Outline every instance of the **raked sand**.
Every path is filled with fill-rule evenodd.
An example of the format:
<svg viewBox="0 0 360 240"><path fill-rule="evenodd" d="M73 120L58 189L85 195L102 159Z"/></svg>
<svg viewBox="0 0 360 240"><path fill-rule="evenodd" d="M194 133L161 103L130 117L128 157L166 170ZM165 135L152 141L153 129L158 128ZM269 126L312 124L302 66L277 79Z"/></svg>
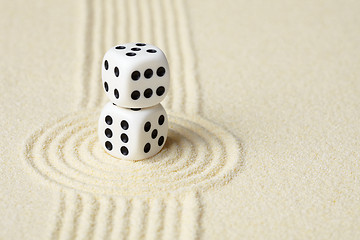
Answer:
<svg viewBox="0 0 360 240"><path fill-rule="evenodd" d="M228 1L108 0L55 1L1 1L0 40L1 57L0 66L0 127L0 239L360 239L360 3L356 1ZM118 160L105 153L97 139L97 121L101 108L107 101L101 85L100 73L102 56L108 48L120 42L150 42L163 49L170 63L172 79L170 92L163 103L169 115L169 137L162 152L149 159L135 162Z"/></svg>

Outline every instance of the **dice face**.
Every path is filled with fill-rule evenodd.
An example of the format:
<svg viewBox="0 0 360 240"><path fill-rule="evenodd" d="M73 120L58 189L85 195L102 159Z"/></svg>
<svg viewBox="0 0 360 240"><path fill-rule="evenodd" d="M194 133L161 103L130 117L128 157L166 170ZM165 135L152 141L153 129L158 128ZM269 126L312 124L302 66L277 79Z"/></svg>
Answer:
<svg viewBox="0 0 360 240"><path fill-rule="evenodd" d="M138 160L150 157L158 153L164 145L167 138L168 130L168 119L165 111L161 104L152 107L139 109L129 109L119 107L110 102L105 105L100 115L98 126L98 132L100 143L106 151L111 155L118 158L130 160Z"/></svg>
<svg viewBox="0 0 360 240"><path fill-rule="evenodd" d="M165 97L168 91L170 80L169 68L167 60L163 52L155 46L143 43L127 43L129 44L118 45L107 51L103 59L102 66L102 79L103 87L108 98L119 107L132 108L142 108L154 106L162 101Z"/></svg>

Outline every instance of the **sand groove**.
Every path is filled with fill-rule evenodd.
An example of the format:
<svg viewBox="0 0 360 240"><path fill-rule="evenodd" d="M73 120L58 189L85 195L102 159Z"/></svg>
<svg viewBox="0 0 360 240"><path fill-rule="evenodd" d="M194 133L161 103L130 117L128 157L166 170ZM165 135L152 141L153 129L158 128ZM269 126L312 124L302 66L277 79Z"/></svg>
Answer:
<svg viewBox="0 0 360 240"><path fill-rule="evenodd" d="M81 83L78 87L80 94L80 108L89 108L100 107L108 100L103 91L101 83L101 63L103 55L107 49L118 43L139 41L152 43L161 47L167 55L170 64L172 79L169 94L163 103L166 108L176 112L185 112L191 114L200 112L199 105L200 92L197 79L196 78L194 49L191 42L187 16L185 11L184 2L179 0L173 1L169 1L155 0L150 7L148 1L139 0L133 1L109 1L91 0L82 2L83 7L82 20L82 31L79 55L81 62L77 78L81 79Z"/></svg>
<svg viewBox="0 0 360 240"><path fill-rule="evenodd" d="M242 166L241 151L238 141L229 131L201 117L201 94L199 82L197 78L195 53L190 33L184 1L155 0L150 2L144 0L120 1L82 0L81 23L79 54L80 68L77 78L79 82L79 106L82 110L59 119L47 125L35 132L27 139L23 153L29 172L39 180L61 189L59 193L55 221L51 232L50 239L199 239L201 232L201 197L199 192L228 183ZM101 83L101 63L104 52L110 47L118 43L135 41L150 42L164 49L169 61L172 76L170 93L162 103L169 112L170 132L164 148L159 154L148 160L136 162L120 161L106 154L100 146L97 137L97 121L101 106L108 100L103 91Z"/></svg>
<svg viewBox="0 0 360 240"><path fill-rule="evenodd" d="M169 137L164 148L159 154L148 160L135 162L118 160L105 153L99 145L96 133L98 110L85 110L62 118L36 131L27 141L24 154L31 173L50 184L62 188L58 197L57 217L51 235L51 239L198 239L201 233L201 205L200 196L197 192L228 183L235 175L242 165L238 141L231 133L198 116L187 117L169 113L170 128ZM131 226L142 226L135 229Z"/></svg>
<svg viewBox="0 0 360 240"><path fill-rule="evenodd" d="M241 167L239 143L231 133L200 117L194 116L190 119L174 114L169 114L170 126L169 137L163 150L155 156L145 161L132 162L128 161L122 161L112 157L103 151L98 141L96 132L98 111L84 111L69 115L35 132L28 140L24 152L27 164L37 175L51 184L90 193L113 196L154 196L165 195L171 192L181 192L200 189L205 189L228 182Z"/></svg>
<svg viewBox="0 0 360 240"><path fill-rule="evenodd" d="M63 191L61 189L56 196L57 200L57 205L58 205L55 216L54 215L55 219L53 226L54 225L53 229L50 234L49 239L51 239L55 240L59 239L59 235L63 226L63 222L64 214L65 214L64 209L66 208L65 203L65 195Z"/></svg>
<svg viewBox="0 0 360 240"><path fill-rule="evenodd" d="M148 224L148 226L146 232L146 239L149 240L154 240L161 239L162 233L163 233L164 219L163 217L165 208L164 207L164 201L160 198L154 198L149 201L149 203Z"/></svg>
<svg viewBox="0 0 360 240"><path fill-rule="evenodd" d="M181 197L175 195L171 195L165 198L150 198L105 197L95 198L91 195L83 193L79 194L71 190L61 191L63 201L58 203L62 214L57 217L57 223L51 236L51 239L61 239L75 240L85 239L87 240L96 239L185 239L190 240L199 238L200 223L199 218L199 194L192 192Z"/></svg>
<svg viewBox="0 0 360 240"><path fill-rule="evenodd" d="M185 1L179 0L173 2L176 4L174 8L177 13L178 19L177 30L182 56L182 65L184 69L183 72L184 97L183 99L184 103L184 107L183 111L189 115L196 114L201 114L201 93L200 84L197 78L195 50L192 41L190 34L190 26L188 22L188 16L186 12Z"/></svg>
<svg viewBox="0 0 360 240"><path fill-rule="evenodd" d="M126 239L126 238L128 234L130 212L131 210L131 205L129 201L125 198L120 197L113 200L115 204L113 204L117 207L114 207L114 215L112 225L113 223L113 228L111 233L110 235L110 239Z"/></svg>
<svg viewBox="0 0 360 240"><path fill-rule="evenodd" d="M78 86L76 86L80 94L78 106L79 105L81 109L87 106L88 93L90 89L88 82L88 77L92 70L87 66L91 66L91 60L93 59L92 55L92 51L89 51L89 49L92 49L91 46L93 31L92 25L93 21L93 17L92 0L86 1L88 0L83 0L80 2L82 11L81 10L80 21L79 34L78 38L80 39L78 52L80 65L79 63L78 69L79 67L78 75L75 77L80 80Z"/></svg>
<svg viewBox="0 0 360 240"><path fill-rule="evenodd" d="M63 209L65 216L64 214L64 219L62 227L63 229L59 238L60 239L74 239L76 235L79 222L79 216L81 215L82 211L82 199L79 194L78 195L75 191L71 191L71 192L64 193L66 196L66 204L64 209Z"/></svg>

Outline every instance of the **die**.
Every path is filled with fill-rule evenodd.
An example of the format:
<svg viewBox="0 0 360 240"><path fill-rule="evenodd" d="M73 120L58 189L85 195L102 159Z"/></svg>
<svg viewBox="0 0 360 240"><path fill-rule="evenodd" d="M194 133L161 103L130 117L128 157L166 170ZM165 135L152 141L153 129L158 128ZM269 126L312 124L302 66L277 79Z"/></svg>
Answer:
<svg viewBox="0 0 360 240"><path fill-rule="evenodd" d="M99 140L106 152L115 157L130 160L139 160L153 156L159 152L166 142L168 131L168 120L166 112L162 105L158 104L152 107L144 108L120 108L109 101L104 107L100 115L98 125L98 132Z"/></svg>
<svg viewBox="0 0 360 240"><path fill-rule="evenodd" d="M158 48L152 45L143 43L129 43L115 46L105 53L102 64L102 81L105 92L110 101L120 107L129 108L143 108L153 106L161 102L165 97L168 91L170 82L170 77L169 66L165 54Z"/></svg>

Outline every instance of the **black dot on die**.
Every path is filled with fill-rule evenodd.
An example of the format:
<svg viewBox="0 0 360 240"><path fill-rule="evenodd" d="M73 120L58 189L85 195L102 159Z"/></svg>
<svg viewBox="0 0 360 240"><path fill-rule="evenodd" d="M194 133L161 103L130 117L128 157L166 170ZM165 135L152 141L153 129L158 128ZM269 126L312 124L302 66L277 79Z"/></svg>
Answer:
<svg viewBox="0 0 360 240"><path fill-rule="evenodd" d="M118 67L115 67L114 69L114 73L117 78L119 75L119 71Z"/></svg>
<svg viewBox="0 0 360 240"><path fill-rule="evenodd" d="M108 84L107 82L104 82L104 88L107 93L109 89Z"/></svg>
<svg viewBox="0 0 360 240"><path fill-rule="evenodd" d="M119 97L119 93L117 89L114 89L114 95L117 100Z"/></svg>
<svg viewBox="0 0 360 240"><path fill-rule="evenodd" d="M161 146L164 142L164 138L162 135L158 140L158 146Z"/></svg>
<svg viewBox="0 0 360 240"><path fill-rule="evenodd" d="M136 46L145 46L147 44L143 43L136 43Z"/></svg>
<svg viewBox="0 0 360 240"><path fill-rule="evenodd" d="M158 120L159 125L162 125L164 123L165 119L164 115L160 115L159 119Z"/></svg>
<svg viewBox="0 0 360 240"><path fill-rule="evenodd" d="M137 81L140 77L140 72L138 71L134 71L131 76L131 78L135 81Z"/></svg>
<svg viewBox="0 0 360 240"><path fill-rule="evenodd" d="M147 132L149 131L151 127L151 123L150 122L146 122L144 126L144 131Z"/></svg>
<svg viewBox="0 0 360 240"><path fill-rule="evenodd" d="M152 89L149 88L145 90L144 93L145 98L150 98L151 97L153 93Z"/></svg>
<svg viewBox="0 0 360 240"><path fill-rule="evenodd" d="M110 141L106 141L105 143L105 147L110 151L111 151L113 147Z"/></svg>
<svg viewBox="0 0 360 240"><path fill-rule="evenodd" d="M152 132L151 136L154 140L157 136L158 134L158 132L155 128Z"/></svg>
<svg viewBox="0 0 360 240"><path fill-rule="evenodd" d="M147 153L150 151L151 147L150 143L146 143L144 147L144 152Z"/></svg>
<svg viewBox="0 0 360 240"><path fill-rule="evenodd" d="M105 70L108 70L109 66L107 59L106 61L105 59L104 66Z"/></svg>
<svg viewBox="0 0 360 240"><path fill-rule="evenodd" d="M120 138L122 142L127 143L129 139L127 135L124 133L122 134L121 134Z"/></svg>
<svg viewBox="0 0 360 240"><path fill-rule="evenodd" d="M150 78L153 76L153 70L151 69L147 69L144 73L145 78L149 79Z"/></svg>
<svg viewBox="0 0 360 240"><path fill-rule="evenodd" d="M111 138L113 134L111 130L112 129L107 128L106 130L105 128L105 135L109 138Z"/></svg>
<svg viewBox="0 0 360 240"><path fill-rule="evenodd" d="M133 52L129 52L125 54L128 56L135 56L137 54Z"/></svg>
<svg viewBox="0 0 360 240"><path fill-rule="evenodd" d="M159 77L160 77L164 76L166 71L164 67L160 67L156 70L158 71L156 72Z"/></svg>
<svg viewBox="0 0 360 240"><path fill-rule="evenodd" d="M148 49L147 52L150 53L155 53L158 52L154 49Z"/></svg>
<svg viewBox="0 0 360 240"><path fill-rule="evenodd" d="M127 147L123 146L120 148L121 153L125 156L128 155L129 151L128 151Z"/></svg>
<svg viewBox="0 0 360 240"><path fill-rule="evenodd" d="M122 129L127 130L129 127L129 125L127 121L126 120L122 120L124 121L121 121L120 126L121 124Z"/></svg>
<svg viewBox="0 0 360 240"><path fill-rule="evenodd" d="M105 122L109 125L111 125L113 122L113 120L111 116L107 115L105 118Z"/></svg>
<svg viewBox="0 0 360 240"><path fill-rule="evenodd" d="M142 109L140 108L129 108L133 111L140 111Z"/></svg>
<svg viewBox="0 0 360 240"><path fill-rule="evenodd" d="M124 46L116 46L115 49L120 50L127 48Z"/></svg>
<svg viewBox="0 0 360 240"><path fill-rule="evenodd" d="M139 99L140 95L140 92L136 90L132 92L131 97L134 101L135 100Z"/></svg>
<svg viewBox="0 0 360 240"><path fill-rule="evenodd" d="M162 86L161 86L157 88L156 93L158 96L162 96L164 94L165 90L166 89Z"/></svg>
<svg viewBox="0 0 360 240"><path fill-rule="evenodd" d="M140 51L142 49L138 48L134 47L136 48L131 48L132 51Z"/></svg>

